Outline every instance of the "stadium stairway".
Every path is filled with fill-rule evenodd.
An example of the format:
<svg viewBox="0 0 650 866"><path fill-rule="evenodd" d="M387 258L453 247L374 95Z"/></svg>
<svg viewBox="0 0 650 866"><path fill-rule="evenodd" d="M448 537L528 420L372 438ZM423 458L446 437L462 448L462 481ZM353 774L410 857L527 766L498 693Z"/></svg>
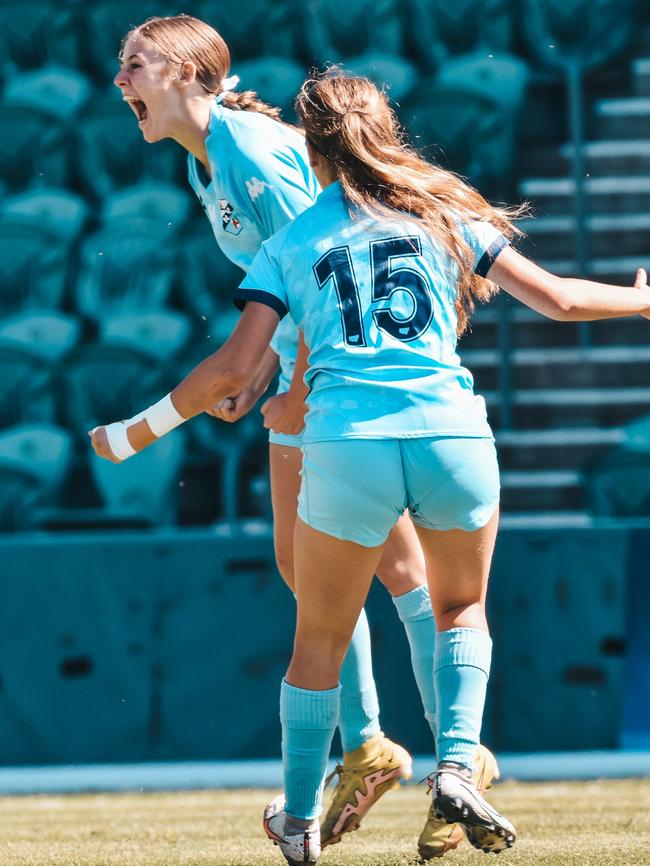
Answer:
<svg viewBox="0 0 650 866"><path fill-rule="evenodd" d="M650 411L650 323L640 318L613 320L588 325L588 342L585 346L585 325L552 322L508 298L477 311L470 332L460 340L461 355L474 374L479 391L486 396L490 418L495 430L502 468L503 508L506 519L542 521L553 515L580 526L591 522L585 507L582 470L588 460L623 441L622 425ZM586 119L591 138L585 146L589 257L587 277L616 284L631 285L637 266L650 270L650 64L649 56L631 60L630 92L595 100ZM531 146L523 157L524 170L519 188L521 197L533 205L534 218L520 222L527 236L520 248L549 270L560 275L576 275L573 200L575 185L571 175L571 144ZM504 330L512 364L506 374L510 393L509 410L504 414L504 364L498 346L504 346ZM642 49L650 56L650 33L642 34Z"/></svg>

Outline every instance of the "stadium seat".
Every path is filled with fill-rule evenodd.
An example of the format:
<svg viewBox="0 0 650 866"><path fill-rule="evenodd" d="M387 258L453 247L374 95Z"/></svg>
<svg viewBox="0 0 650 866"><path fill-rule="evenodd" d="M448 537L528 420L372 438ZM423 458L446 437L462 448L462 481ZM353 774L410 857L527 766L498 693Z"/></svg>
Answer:
<svg viewBox="0 0 650 866"><path fill-rule="evenodd" d="M67 431L52 425L32 425L22 424L0 432L0 463L4 466L13 466L26 469L38 478L43 493L49 493L60 487L68 470L72 454L72 439Z"/></svg>
<svg viewBox="0 0 650 866"><path fill-rule="evenodd" d="M225 256L218 247L208 222L204 217L192 223L180 245L179 285L185 307L198 315L205 321L212 322L223 310L232 308L232 299L234 291L243 278L244 273Z"/></svg>
<svg viewBox="0 0 650 866"><path fill-rule="evenodd" d="M177 248L172 229L151 224L148 220L135 220L110 224L85 240L81 249L80 264L75 291L75 300L78 311L95 320L100 320L102 316L117 313L152 310L165 305L175 276Z"/></svg>
<svg viewBox="0 0 650 866"><path fill-rule="evenodd" d="M80 72L72 69L56 66L48 66L18 75L10 79L3 93L3 101L8 104L32 107L57 116L65 120L70 119L88 98L91 90L90 81Z"/></svg>
<svg viewBox="0 0 650 866"><path fill-rule="evenodd" d="M594 66L618 54L628 43L634 31L637 5L636 0L525 0L521 5L521 23L525 40L531 56L551 66L564 66L577 62L583 67Z"/></svg>
<svg viewBox="0 0 650 866"><path fill-rule="evenodd" d="M0 59L0 66L8 76L18 69L26 69L39 67L49 62L63 62L74 66L78 58L74 11L69 5L52 0L0 0Z"/></svg>
<svg viewBox="0 0 650 866"><path fill-rule="evenodd" d="M529 74L527 65L524 61L513 55L492 52L487 55L484 50L451 57L441 63L436 78L440 84L452 86L471 86L472 89L501 104L506 112L517 112L521 107Z"/></svg>
<svg viewBox="0 0 650 866"><path fill-rule="evenodd" d="M184 430L174 430L132 458L124 465L116 465L93 454L90 458L92 476L104 502L102 513L94 515L94 521L126 526L160 526L176 523L178 479L185 451Z"/></svg>
<svg viewBox="0 0 650 866"><path fill-rule="evenodd" d="M146 144L138 127L137 120L113 87L108 93L95 95L81 108L76 126L76 169L87 190L100 200L117 188L134 185L147 178L153 181L172 182L180 172L183 161L181 149L170 141L159 142L153 145Z"/></svg>
<svg viewBox="0 0 650 866"><path fill-rule="evenodd" d="M36 219L16 216L0 216L0 284L2 288L0 295L0 313L6 315L29 308L54 309L60 305L66 284L68 269L67 248L56 233Z"/></svg>
<svg viewBox="0 0 650 866"><path fill-rule="evenodd" d="M415 55L425 70L435 71L441 62L450 55L466 53L481 49L487 53L495 51L507 52L511 50L513 25L512 16L512 5L509 0L456 0L452 4L446 0L406 0L404 10L408 23L409 37Z"/></svg>
<svg viewBox="0 0 650 866"><path fill-rule="evenodd" d="M189 214L191 203L190 195L187 191L172 184L160 181L144 181L133 186L122 188L111 193L102 200L101 219L105 224L115 221L135 219L145 220L161 226L179 228L183 226Z"/></svg>
<svg viewBox="0 0 650 866"><path fill-rule="evenodd" d="M57 404L55 382L55 375L51 362L32 349L10 340L1 340L0 345L0 429L23 423L39 423L50 424L55 423L57 414Z"/></svg>
<svg viewBox="0 0 650 866"><path fill-rule="evenodd" d="M604 517L631 517L650 516L650 415L646 415L624 426L624 439L619 445L593 457L585 466L585 488L590 510L594 515Z"/></svg>
<svg viewBox="0 0 650 866"><path fill-rule="evenodd" d="M236 72L240 79L238 90L252 90L258 93L261 98L272 106L280 108L283 112L285 119L292 119L293 103L305 78L305 70L297 63L289 58L277 56L266 56L258 58L237 62Z"/></svg>
<svg viewBox="0 0 650 866"><path fill-rule="evenodd" d="M64 125L52 114L30 107L0 103L0 178L9 189L22 190L30 186L65 186L67 181L67 154Z"/></svg>
<svg viewBox="0 0 650 866"><path fill-rule="evenodd" d="M230 50L233 66L232 71L241 76L240 67L242 61L268 55L287 58L293 57L297 55L295 20L295 4L290 0L247 0L246 4L235 0L198 0L194 5L193 14L212 25L224 38ZM248 89L248 85L244 80L239 89Z"/></svg>
<svg viewBox="0 0 650 866"><path fill-rule="evenodd" d="M123 38L129 30L153 16L173 14L176 10L171 8L169 2L154 0L94 0L90 3L84 3L81 12L81 20L85 47L84 58L87 68L93 71L98 79L105 82L112 81L119 68L118 56Z"/></svg>
<svg viewBox="0 0 650 866"><path fill-rule="evenodd" d="M399 0L311 0L298 6L296 14L301 34L300 41L304 60L309 64L343 61L347 66L348 59L370 52L379 52L398 56L405 52L405 37Z"/></svg>
<svg viewBox="0 0 650 866"><path fill-rule="evenodd" d="M488 195L501 185L512 169L514 154L511 136L509 148L504 148L503 126L505 113L497 102L476 89L449 86L430 80L421 83L402 101L400 115L418 149L423 150L424 155L466 177Z"/></svg>
<svg viewBox="0 0 650 866"><path fill-rule="evenodd" d="M71 316L55 311L33 311L30 310L0 319L0 345L10 349L14 347L28 351L50 363L58 362L79 343L81 332L80 322Z"/></svg>
<svg viewBox="0 0 650 866"><path fill-rule="evenodd" d="M34 221L57 234L62 242L70 242L77 238L88 217L88 205L83 199L66 189L48 188L44 187L25 191L3 199L0 205L0 216L16 216L22 219Z"/></svg>
<svg viewBox="0 0 650 866"><path fill-rule="evenodd" d="M394 100L399 100L412 89L418 78L415 67L408 61L397 55L371 51L362 55L349 58L345 65L351 72L369 78L380 88L386 90L390 98Z"/></svg>
<svg viewBox="0 0 650 866"><path fill-rule="evenodd" d="M168 369L144 349L115 343L99 341L81 346L67 358L61 368L60 377L62 392L63 413L68 427L75 432L80 440L85 441L87 431L98 425L130 417L158 400L176 384Z"/></svg>
<svg viewBox="0 0 650 866"><path fill-rule="evenodd" d="M167 363L173 360L187 343L191 330L189 320L182 312L168 310L152 311L137 313L125 313L102 317L100 324L100 333L102 341L106 344L121 345L144 351L159 362Z"/></svg>
<svg viewBox="0 0 650 866"><path fill-rule="evenodd" d="M0 432L0 531L33 529L38 527L44 510L55 506L62 485L70 467L72 452L71 436L65 431L50 425L23 425Z"/></svg>

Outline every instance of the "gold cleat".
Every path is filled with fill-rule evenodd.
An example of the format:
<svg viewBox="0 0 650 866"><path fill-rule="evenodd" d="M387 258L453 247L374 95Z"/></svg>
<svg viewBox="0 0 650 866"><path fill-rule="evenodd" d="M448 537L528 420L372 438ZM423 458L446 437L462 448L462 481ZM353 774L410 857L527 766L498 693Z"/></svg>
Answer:
<svg viewBox="0 0 650 866"><path fill-rule="evenodd" d="M442 818L437 817L434 806L432 801L428 814L427 820L418 840L418 850L421 857L426 860L442 856L449 851L454 850L465 839L465 832L459 824L449 824ZM495 756L485 746L479 745L475 758L472 780L478 791L482 793L490 788L493 780L498 779L500 774Z"/></svg>
<svg viewBox="0 0 650 866"><path fill-rule="evenodd" d="M379 733L366 742L358 749L345 755L343 765L338 765L326 781L326 785L337 775L338 779L329 808L321 826L321 847L340 842L342 834L358 829L362 819L383 794L398 787L400 780L408 780L412 774L412 758L405 749Z"/></svg>

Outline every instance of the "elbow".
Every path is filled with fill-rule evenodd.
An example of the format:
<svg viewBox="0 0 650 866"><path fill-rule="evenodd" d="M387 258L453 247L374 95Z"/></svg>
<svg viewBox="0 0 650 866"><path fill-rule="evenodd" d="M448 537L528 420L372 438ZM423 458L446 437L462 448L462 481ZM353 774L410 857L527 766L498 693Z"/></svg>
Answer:
<svg viewBox="0 0 650 866"><path fill-rule="evenodd" d="M575 321L580 319L580 306L577 302L573 292L562 280L559 280L555 291L552 296L550 306L548 313L549 317L556 321L565 322Z"/></svg>

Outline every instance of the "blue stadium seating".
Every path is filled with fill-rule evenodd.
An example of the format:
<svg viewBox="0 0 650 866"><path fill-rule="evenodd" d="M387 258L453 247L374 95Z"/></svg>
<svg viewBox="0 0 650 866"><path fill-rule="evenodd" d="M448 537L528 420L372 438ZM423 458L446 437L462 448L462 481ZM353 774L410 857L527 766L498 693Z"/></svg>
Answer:
<svg viewBox="0 0 650 866"><path fill-rule="evenodd" d="M415 55L425 70L435 71L441 62L451 55L462 54L480 50L486 53L512 51L513 5L509 0L456 0L452 3L442 0L406 0L405 8L409 39Z"/></svg>
<svg viewBox="0 0 650 866"><path fill-rule="evenodd" d="M86 519L96 525L125 526L161 526L174 524L177 518L178 480L183 460L185 439L183 430L176 430L129 460L128 465L117 465L91 454L90 461L91 471L104 503L100 513L94 514L88 513Z"/></svg>
<svg viewBox="0 0 650 866"><path fill-rule="evenodd" d="M0 531L31 528L38 525L41 510L56 503L58 493L69 469L72 449L70 434L56 427L45 425L22 425L0 431Z"/></svg>
<svg viewBox="0 0 650 866"><path fill-rule="evenodd" d="M65 126L56 116L33 107L0 103L0 178L7 188L14 190L23 190L30 186L64 187L68 181L68 156Z"/></svg>
<svg viewBox="0 0 650 866"><path fill-rule="evenodd" d="M192 202L188 190L163 181L146 180L131 186L120 188L109 194L103 199L101 209L101 220L106 224L116 221L130 220L134 219L145 220L157 225L172 228L176 230L183 227L188 217Z"/></svg>
<svg viewBox="0 0 650 866"><path fill-rule="evenodd" d="M178 146L168 141L147 145L143 140L134 115L122 100L114 87L106 93L99 92L80 108L75 126L76 142L76 169L80 179L90 194L100 199L118 188L135 184L145 179L173 183L183 162L182 155Z"/></svg>
<svg viewBox="0 0 650 866"><path fill-rule="evenodd" d="M243 271L233 264L218 248L211 229L206 219L202 217L191 224L180 244L179 286L185 307L206 321L213 321L221 310L232 308L232 293L244 277Z"/></svg>
<svg viewBox="0 0 650 866"><path fill-rule="evenodd" d="M51 65L18 75L12 76L3 92L3 99L5 103L35 108L60 117L65 120L72 118L79 108L90 97L91 85L88 79L80 72L73 69Z"/></svg>
<svg viewBox="0 0 650 866"><path fill-rule="evenodd" d="M10 219L14 215L22 219L27 219L58 235L61 243L70 243L78 237L85 225L89 214L89 207L85 200L68 189L43 187L21 192L5 197L0 204L0 219L6 214Z"/></svg>
<svg viewBox="0 0 650 866"><path fill-rule="evenodd" d="M172 227L156 225L147 220L135 219L109 224L84 241L80 253L80 264L75 291L76 310L97 321L104 315L119 312L144 311L159 308L166 304L175 277L178 252Z"/></svg>
<svg viewBox="0 0 650 866"><path fill-rule="evenodd" d="M66 247L57 232L36 217L17 215L3 215L0 219L0 282L2 289L0 296L0 311L5 315L29 308L55 309L60 306L67 281L69 266Z"/></svg>

